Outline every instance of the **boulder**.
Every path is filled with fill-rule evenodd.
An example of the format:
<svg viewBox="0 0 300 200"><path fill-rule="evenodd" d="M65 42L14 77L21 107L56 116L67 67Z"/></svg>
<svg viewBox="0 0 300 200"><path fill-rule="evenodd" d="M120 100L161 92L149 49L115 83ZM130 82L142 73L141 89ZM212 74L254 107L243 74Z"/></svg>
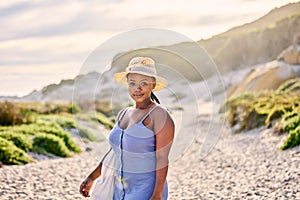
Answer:
<svg viewBox="0 0 300 200"><path fill-rule="evenodd" d="M300 63L300 45L294 45L292 46L291 46L284 50L277 58L277 60L281 60L289 64L295 65L299 65Z"/></svg>
<svg viewBox="0 0 300 200"><path fill-rule="evenodd" d="M291 65L287 63L280 61L274 61L269 63L268 63L261 67L255 69L248 73L243 80L237 83L230 88L227 93L227 97L229 98L237 95L247 91L253 92L257 92L267 90L275 90L283 83L288 80L293 78L300 77L300 65Z"/></svg>

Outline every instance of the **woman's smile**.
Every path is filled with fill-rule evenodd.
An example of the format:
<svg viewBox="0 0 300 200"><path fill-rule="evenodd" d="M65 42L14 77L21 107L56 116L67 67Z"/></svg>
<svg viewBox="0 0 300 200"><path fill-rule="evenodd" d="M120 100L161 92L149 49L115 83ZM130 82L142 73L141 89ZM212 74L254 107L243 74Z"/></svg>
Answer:
<svg viewBox="0 0 300 200"><path fill-rule="evenodd" d="M136 93L132 95L135 97L138 98L144 97L142 96L145 94L141 93Z"/></svg>

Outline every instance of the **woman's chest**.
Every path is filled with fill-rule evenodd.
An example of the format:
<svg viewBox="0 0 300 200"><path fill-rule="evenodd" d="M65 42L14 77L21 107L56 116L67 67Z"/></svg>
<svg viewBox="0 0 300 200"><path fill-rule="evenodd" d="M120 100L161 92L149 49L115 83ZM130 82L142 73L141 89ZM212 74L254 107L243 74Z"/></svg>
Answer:
<svg viewBox="0 0 300 200"><path fill-rule="evenodd" d="M150 152L155 150L155 136L153 132L144 126L139 124L138 124L124 130L119 128L120 127L116 126L112 130L109 137L109 141L111 145L113 148L125 150L131 152L139 152L137 153L146 152Z"/></svg>
<svg viewBox="0 0 300 200"><path fill-rule="evenodd" d="M138 111L132 110L134 111L129 110L119 122L119 124L118 124L121 129L125 130L140 124L144 125L147 128L151 130L153 130L153 126L154 124L152 119L150 115L147 115L147 112L143 111Z"/></svg>

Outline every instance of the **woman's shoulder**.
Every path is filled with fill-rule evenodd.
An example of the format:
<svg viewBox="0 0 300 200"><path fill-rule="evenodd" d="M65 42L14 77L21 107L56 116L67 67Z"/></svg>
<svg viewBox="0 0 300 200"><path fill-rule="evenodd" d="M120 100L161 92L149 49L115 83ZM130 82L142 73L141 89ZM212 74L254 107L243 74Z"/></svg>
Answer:
<svg viewBox="0 0 300 200"><path fill-rule="evenodd" d="M167 107L163 105L159 104L157 104L155 108L152 113L151 113L154 118L157 119L161 119L162 117L164 118L166 117L172 120L170 113Z"/></svg>
<svg viewBox="0 0 300 200"><path fill-rule="evenodd" d="M170 111L168 107L162 104L157 104L156 102L156 106L158 110L168 112L169 114Z"/></svg>
<svg viewBox="0 0 300 200"><path fill-rule="evenodd" d="M175 123L169 111L166 107L162 105L158 105L153 111L150 116L152 118L154 125L154 131L157 133L164 129L164 128L168 127L169 130L173 130L170 128L175 127Z"/></svg>
<svg viewBox="0 0 300 200"><path fill-rule="evenodd" d="M165 106L160 104L156 104L155 107L154 112L159 112L160 113L165 112L169 113L168 108Z"/></svg>
<svg viewBox="0 0 300 200"><path fill-rule="evenodd" d="M117 121L121 116L121 115L125 114L125 112L131 107L125 107L121 109L118 113L116 117Z"/></svg>

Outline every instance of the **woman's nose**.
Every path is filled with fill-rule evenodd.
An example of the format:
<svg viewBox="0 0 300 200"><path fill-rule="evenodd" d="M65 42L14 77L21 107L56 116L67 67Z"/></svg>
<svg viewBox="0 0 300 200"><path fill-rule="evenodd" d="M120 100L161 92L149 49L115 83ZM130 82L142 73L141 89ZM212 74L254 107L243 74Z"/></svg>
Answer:
<svg viewBox="0 0 300 200"><path fill-rule="evenodd" d="M138 84L136 88L136 90L141 90L142 88L141 84Z"/></svg>

